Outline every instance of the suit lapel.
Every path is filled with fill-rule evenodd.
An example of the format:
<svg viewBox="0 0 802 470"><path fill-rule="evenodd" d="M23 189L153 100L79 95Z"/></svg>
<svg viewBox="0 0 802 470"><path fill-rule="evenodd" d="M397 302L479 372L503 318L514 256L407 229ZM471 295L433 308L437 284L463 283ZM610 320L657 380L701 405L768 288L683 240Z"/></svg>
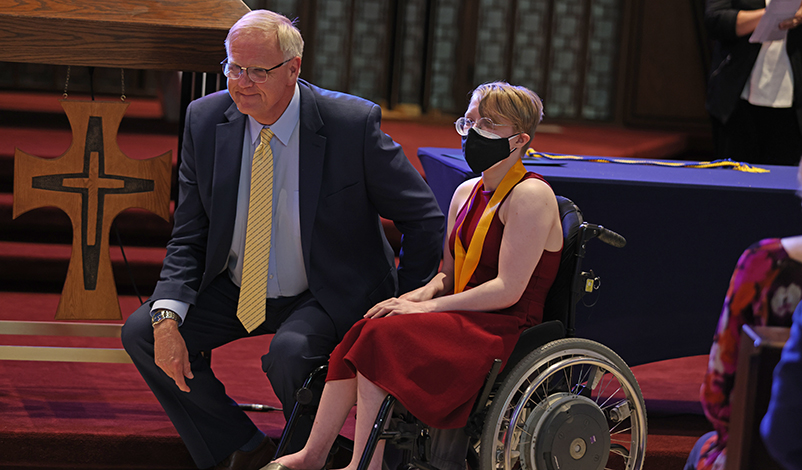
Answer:
<svg viewBox="0 0 802 470"><path fill-rule="evenodd" d="M319 112L314 94L307 83L299 80L301 99L299 146L299 185L300 225L303 256L307 272L310 272L310 256L311 238L323 176L323 167L326 143L326 137L317 133L323 126L323 122Z"/></svg>
<svg viewBox="0 0 802 470"><path fill-rule="evenodd" d="M229 121L217 125L216 132L214 155L214 165L210 217L214 219L210 221L210 226L208 246L214 247L211 258L207 260L207 267L213 269L215 273L222 269L229 252L235 223L238 193L231 188L238 188L242 159L244 129L247 118L237 110L236 106L233 102L225 114Z"/></svg>

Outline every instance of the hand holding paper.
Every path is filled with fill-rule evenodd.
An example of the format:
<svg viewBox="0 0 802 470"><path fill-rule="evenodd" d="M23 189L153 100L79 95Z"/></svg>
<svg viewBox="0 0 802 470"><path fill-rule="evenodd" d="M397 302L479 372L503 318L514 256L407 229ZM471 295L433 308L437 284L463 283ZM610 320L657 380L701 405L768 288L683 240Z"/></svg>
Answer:
<svg viewBox="0 0 802 470"><path fill-rule="evenodd" d="M802 22L802 5L800 5L799 0L771 0L766 7L764 14L750 38L748 42L755 43L769 42L776 40L781 40L785 38L788 29L795 27Z"/></svg>
<svg viewBox="0 0 802 470"><path fill-rule="evenodd" d="M802 3L799 8L795 13L794 16L783 21L779 25L780 30L786 30L794 28L799 25L802 21Z"/></svg>

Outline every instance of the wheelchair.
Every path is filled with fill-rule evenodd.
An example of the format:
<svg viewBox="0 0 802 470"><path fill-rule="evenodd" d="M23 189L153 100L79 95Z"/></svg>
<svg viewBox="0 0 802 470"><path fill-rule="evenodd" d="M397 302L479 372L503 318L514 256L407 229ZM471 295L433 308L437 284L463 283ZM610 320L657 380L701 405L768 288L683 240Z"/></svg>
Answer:
<svg viewBox="0 0 802 470"><path fill-rule="evenodd" d="M639 385L627 364L614 352L600 343L574 336L575 307L581 297L599 288L599 278L591 271L581 271L588 241L596 237L612 246L623 247L626 242L622 236L601 226L584 222L580 209L569 199L557 195L562 224L564 241L562 256L557 276L546 298L543 322L523 331L503 373L500 359L495 360L464 429L471 439L466 460L471 470L516 470L597 469L616 468L635 470L642 468L645 456L647 433L646 409ZM382 404L359 464L359 470L367 469L379 440L384 439L404 451L406 469L438 470L431 462L431 429L408 413L391 414L396 399L390 394ZM323 379L328 367L324 365L313 371L296 395L297 401L279 442L276 457L283 455L298 415L315 412L312 384ZM349 442L340 435L335 445L348 448Z"/></svg>

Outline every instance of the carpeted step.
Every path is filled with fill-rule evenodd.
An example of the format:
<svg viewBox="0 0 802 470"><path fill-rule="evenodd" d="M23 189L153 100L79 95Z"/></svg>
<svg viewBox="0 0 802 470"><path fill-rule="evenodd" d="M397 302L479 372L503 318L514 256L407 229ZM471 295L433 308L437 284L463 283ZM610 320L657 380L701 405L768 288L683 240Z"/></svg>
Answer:
<svg viewBox="0 0 802 470"><path fill-rule="evenodd" d="M66 214L57 208L51 207L40 208L21 215L16 219L12 219L13 211L13 195L0 193L0 244L5 241L59 244L72 244L72 225ZM114 245L133 246L165 247L170 237L173 222L167 222L156 215L141 209L130 209L121 213L115 219L109 236L110 243ZM388 241L398 255L401 242L401 234L392 221L382 218L381 222Z"/></svg>
<svg viewBox="0 0 802 470"><path fill-rule="evenodd" d="M17 149L34 156L45 158L53 158L61 156L69 149L72 142L72 133L68 126L56 129L51 129L12 127L2 126L0 130L0 192L13 192L14 156ZM159 156L172 150L173 162L177 162L178 139L177 135L126 133L120 132L117 137L117 143L122 153L130 158L140 160Z"/></svg>
<svg viewBox="0 0 802 470"><path fill-rule="evenodd" d="M117 469L152 468L193 468L187 452L166 416L132 365L0 361L0 405L4 419L0 421L0 468L30 468L55 469L94 468ZM239 403L260 403L278 407L278 402L260 368L259 357L268 349L270 336L245 339L216 349L212 356L212 363L216 373L226 385L228 393ZM675 411L657 412L650 408L645 469L664 470L682 468L689 452L696 440L710 428L704 416L683 412L681 407ZM649 408L650 404L674 402L682 389L699 388L697 383L680 384L690 375L698 374L701 356L660 362L634 367ZM0 304L8 307L0 310L1 320L51 320L59 299L57 294L0 293ZM248 413L259 427L270 436L278 437L284 422L281 412ZM64 345L64 338L9 336L0 333L0 344ZM139 305L137 299L122 295L121 304L125 318ZM118 340L106 339L112 344L98 344L94 347L119 347ZM343 435L352 435L354 422L350 420ZM687 372L688 367L696 368L695 372Z"/></svg>
<svg viewBox="0 0 802 470"><path fill-rule="evenodd" d="M699 400L699 389L706 371L708 355L698 355L667 360L635 366L632 370L640 386L647 409L648 426L647 453L644 468L651 470L670 470L683 468L688 454L700 436L713 429L704 415Z"/></svg>
<svg viewBox="0 0 802 470"><path fill-rule="evenodd" d="M1 242L0 247L0 283L5 291L42 291L57 292L61 290L66 276L71 253L71 245L16 242ZM159 277L162 261L166 252L166 248L141 247L125 246L124 253L128 263L127 268L119 247L111 246L110 255L118 292L132 292L132 278L140 293L147 295L151 293Z"/></svg>
<svg viewBox="0 0 802 470"><path fill-rule="evenodd" d="M190 469L195 467L186 449L166 415L132 364L68 363L0 360L0 411L0 469ZM260 356L268 350L271 335L240 340L215 350L211 360L216 374L227 385L227 393L240 403L258 403L276 407L281 407L261 368ZM32 294L0 291L0 320L35 321L52 321L59 301L59 294ZM7 335L0 329L0 344L10 345L121 348L120 339ZM257 426L272 437L278 437L284 424L283 414L279 411L249 413ZM120 302L124 319L139 306L138 298L121 295Z"/></svg>
<svg viewBox="0 0 802 470"><path fill-rule="evenodd" d="M43 92L11 91L0 91L0 126L13 127L33 127L45 129L69 128L69 122L60 102L63 98L63 93ZM178 135L178 122L169 121L165 119L161 103L157 97L133 96L128 95L125 101L129 105L126 110L124 118L120 124L120 131L157 134ZM88 94L76 93L70 93L68 97L69 101L91 101L92 97ZM99 96L95 97L97 101L106 101L119 102L120 96Z"/></svg>
<svg viewBox="0 0 802 470"><path fill-rule="evenodd" d="M649 413L664 414L685 414L703 416L703 412L699 399L700 387L704 379L708 361L708 355L698 355L645 364L632 367L633 373L638 381Z"/></svg>
<svg viewBox="0 0 802 470"><path fill-rule="evenodd" d="M178 434L172 436L128 435L119 437L90 433L71 433L59 434L37 433L5 433L0 430L0 453L0 467L6 470L77 470L81 469L134 470L144 469L161 470L193 470L197 468Z"/></svg>
<svg viewBox="0 0 802 470"><path fill-rule="evenodd" d="M647 439L647 449L645 463L643 468L649 470L677 470L683 468L689 454L699 437L712 430L711 426L704 416L693 414L669 413L671 414L653 413L648 416L649 433ZM667 371L673 370L680 371L679 367L669 361Z"/></svg>
<svg viewBox="0 0 802 470"><path fill-rule="evenodd" d="M72 249L71 245L63 244L19 242L13 241L0 242L0 284L5 291L28 291L57 292L62 289L66 276ZM137 292L148 296L153 290L158 279L166 251L165 247L155 247L123 246L123 251L113 240L109 251L118 293L133 293Z"/></svg>
<svg viewBox="0 0 802 470"><path fill-rule="evenodd" d="M17 219L13 219L13 195L8 193L0 193L0 241L21 241L28 242L72 244L72 224L66 214L59 209L51 206L34 209L20 215ZM115 218L110 235L111 244L118 244L117 234L125 245L164 247L169 239L173 224L148 211L141 209L133 208L122 212ZM169 210L172 214L173 202Z"/></svg>

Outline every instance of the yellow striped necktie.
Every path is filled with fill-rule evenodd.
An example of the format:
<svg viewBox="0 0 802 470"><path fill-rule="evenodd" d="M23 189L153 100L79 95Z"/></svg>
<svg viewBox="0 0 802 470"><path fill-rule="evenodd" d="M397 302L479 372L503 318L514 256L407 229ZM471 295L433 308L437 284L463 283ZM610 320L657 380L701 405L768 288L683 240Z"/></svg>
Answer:
<svg viewBox="0 0 802 470"><path fill-rule="evenodd" d="M273 154L269 143L274 134L269 128L263 128L260 135L261 141L254 153L252 165L250 194L241 285L237 312L237 316L249 333L264 322L267 291L267 277L271 242L273 182Z"/></svg>

